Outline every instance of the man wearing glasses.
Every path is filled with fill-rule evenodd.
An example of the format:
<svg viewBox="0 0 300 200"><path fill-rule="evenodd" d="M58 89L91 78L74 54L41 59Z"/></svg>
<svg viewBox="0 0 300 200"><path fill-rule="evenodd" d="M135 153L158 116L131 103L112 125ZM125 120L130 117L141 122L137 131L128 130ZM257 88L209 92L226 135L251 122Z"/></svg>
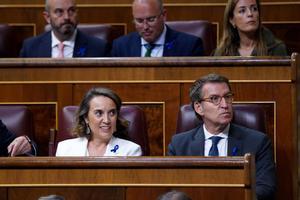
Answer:
<svg viewBox="0 0 300 200"><path fill-rule="evenodd" d="M275 168L272 151L271 143L266 134L231 123L233 116L232 102L233 100L233 94L227 78L216 74L210 74L197 80L190 89L190 97L193 108L197 116L202 118L203 124L192 130L182 133L176 134L172 139L168 149L168 155L179 156L242 156L246 153L250 153L255 156L256 166L256 194L258 200L265 200L274 199L274 194L276 189Z"/></svg>
<svg viewBox="0 0 300 200"><path fill-rule="evenodd" d="M203 48L202 41L200 38L173 30L166 25L165 26L166 16L166 9L164 9L163 4L161 0L134 0L132 6L133 22L137 31L116 39L113 43L112 51L111 55L115 57L151 57L174 56L203 56Z"/></svg>
<svg viewBox="0 0 300 200"><path fill-rule="evenodd" d="M49 31L38 36L27 39L23 44L20 54L21 57L44 57L61 58L84 57L104 57L109 56L110 52L109 45L105 41L98 38L87 35L79 30L77 28L78 21L77 16L77 9L76 5L75 0L45 0L45 10L43 13L45 19L51 26L52 31Z"/></svg>

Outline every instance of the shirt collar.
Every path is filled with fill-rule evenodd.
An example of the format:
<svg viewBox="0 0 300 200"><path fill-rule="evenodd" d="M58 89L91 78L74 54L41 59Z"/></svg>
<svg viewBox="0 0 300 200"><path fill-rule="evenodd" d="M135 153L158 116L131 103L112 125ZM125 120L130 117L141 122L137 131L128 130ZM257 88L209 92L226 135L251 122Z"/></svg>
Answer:
<svg viewBox="0 0 300 200"><path fill-rule="evenodd" d="M159 37L154 43L155 44L158 46L160 46L164 45L165 41L166 31L167 29L165 24L164 27L163 31ZM146 42L141 36L141 45L144 46L146 44L148 44L147 40Z"/></svg>
<svg viewBox="0 0 300 200"><path fill-rule="evenodd" d="M203 124L204 133L205 137L205 140L208 140L210 137L215 136L219 136L226 139L228 138L229 128L230 128L230 124L227 125L225 129L221 132L217 134L213 134L208 131L205 126L205 124Z"/></svg>
<svg viewBox="0 0 300 200"><path fill-rule="evenodd" d="M69 40L62 41L64 42L62 43L66 46L68 46L74 48L75 44L75 39L77 34L77 30L76 28L73 34ZM51 33L51 39L52 43L51 46L52 48L58 45L60 42L53 32L52 30Z"/></svg>

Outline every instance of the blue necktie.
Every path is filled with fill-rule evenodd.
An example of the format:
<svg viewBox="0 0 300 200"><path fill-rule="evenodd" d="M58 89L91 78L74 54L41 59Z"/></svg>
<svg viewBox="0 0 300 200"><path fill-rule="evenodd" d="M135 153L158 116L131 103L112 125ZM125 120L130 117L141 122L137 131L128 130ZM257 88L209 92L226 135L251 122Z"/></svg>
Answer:
<svg viewBox="0 0 300 200"><path fill-rule="evenodd" d="M151 57L152 50L155 48L156 44L153 44L149 43L144 45L147 50L144 56L145 57Z"/></svg>
<svg viewBox="0 0 300 200"><path fill-rule="evenodd" d="M212 140L212 145L209 152L209 156L219 156L218 146L217 148L217 146L219 142L222 138L223 137L217 136L211 136L213 137L208 138Z"/></svg>

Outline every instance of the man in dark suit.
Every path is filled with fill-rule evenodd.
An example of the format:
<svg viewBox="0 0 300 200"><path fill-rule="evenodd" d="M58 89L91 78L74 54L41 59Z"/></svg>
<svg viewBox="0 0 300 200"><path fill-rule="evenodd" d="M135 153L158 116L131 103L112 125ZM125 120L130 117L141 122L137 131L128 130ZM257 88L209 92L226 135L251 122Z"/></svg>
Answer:
<svg viewBox="0 0 300 200"><path fill-rule="evenodd" d="M202 41L200 38L184 33L173 30L166 25L165 26L166 16L166 9L163 8L163 4L161 0L134 0L132 7L133 19L137 31L121 37L115 40L114 39L111 55L115 57L151 57L174 56L201 56L204 54Z"/></svg>
<svg viewBox="0 0 300 200"><path fill-rule="evenodd" d="M210 74L201 78L194 83L190 90L190 96L194 110L197 116L202 118L203 124L192 130L174 135L168 149L168 155L181 156L242 156L246 153L250 153L255 156L256 170L256 194L258 200L268 200L274 199L274 194L276 189L275 166L273 158L272 147L271 143L266 134L231 123L233 115L232 104L233 98L233 94L227 78L216 74Z"/></svg>
<svg viewBox="0 0 300 200"><path fill-rule="evenodd" d="M52 31L49 31L38 36L30 38L24 41L20 54L21 57L47 57L60 58L83 57L102 57L109 56L110 52L109 45L103 40L93 37L87 35L77 29L78 20L77 19L77 10L75 0L46 0L46 5L45 10L43 14L45 19L51 26Z"/></svg>
<svg viewBox="0 0 300 200"><path fill-rule="evenodd" d="M35 144L26 136L22 136L16 137L13 133L8 130L1 120L0 121L0 156L14 156L18 155L27 154L36 155L37 153Z"/></svg>

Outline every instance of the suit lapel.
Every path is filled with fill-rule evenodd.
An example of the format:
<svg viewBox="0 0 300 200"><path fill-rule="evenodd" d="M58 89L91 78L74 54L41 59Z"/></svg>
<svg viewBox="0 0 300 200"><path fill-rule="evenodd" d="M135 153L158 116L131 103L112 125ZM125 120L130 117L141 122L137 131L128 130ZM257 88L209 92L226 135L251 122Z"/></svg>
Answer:
<svg viewBox="0 0 300 200"><path fill-rule="evenodd" d="M77 34L76 36L74 49L73 53L73 57L86 57L87 55L87 40L83 34L78 30L77 29Z"/></svg>
<svg viewBox="0 0 300 200"><path fill-rule="evenodd" d="M52 49L51 45L52 43L51 35L51 31L50 31L46 33L45 34L40 44L38 51L39 57L50 57L51 59L52 55Z"/></svg>
<svg viewBox="0 0 300 200"><path fill-rule="evenodd" d="M163 53L163 56L171 56L176 55L175 40L176 42L176 32L175 32L172 30L167 26L166 36L165 41Z"/></svg>
<svg viewBox="0 0 300 200"><path fill-rule="evenodd" d="M243 156L242 153L242 142L241 138L240 133L237 132L233 124L231 124L228 136L228 156Z"/></svg>
<svg viewBox="0 0 300 200"><path fill-rule="evenodd" d="M198 128L197 130L197 134L196 132L194 140L191 142L190 149L190 154L188 155L199 156L204 156L204 146L205 138L204 133L203 126L200 126L199 130Z"/></svg>
<svg viewBox="0 0 300 200"><path fill-rule="evenodd" d="M130 46L129 49L130 47L130 56L137 57L141 57L141 37L137 34L139 33L135 33L133 36L133 41Z"/></svg>

